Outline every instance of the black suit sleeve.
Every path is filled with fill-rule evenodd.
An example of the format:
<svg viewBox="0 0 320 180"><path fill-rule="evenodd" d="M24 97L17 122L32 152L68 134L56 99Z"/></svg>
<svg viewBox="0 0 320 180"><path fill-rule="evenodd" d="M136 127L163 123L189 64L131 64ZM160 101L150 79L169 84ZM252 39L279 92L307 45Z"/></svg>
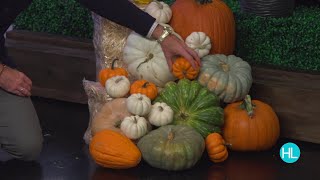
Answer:
<svg viewBox="0 0 320 180"><path fill-rule="evenodd" d="M146 36L154 22L155 22L155 18L154 18L147 13L141 10L133 4L127 0L78 0L79 2L90 10L99 15L116 23L126 27L144 36Z"/></svg>

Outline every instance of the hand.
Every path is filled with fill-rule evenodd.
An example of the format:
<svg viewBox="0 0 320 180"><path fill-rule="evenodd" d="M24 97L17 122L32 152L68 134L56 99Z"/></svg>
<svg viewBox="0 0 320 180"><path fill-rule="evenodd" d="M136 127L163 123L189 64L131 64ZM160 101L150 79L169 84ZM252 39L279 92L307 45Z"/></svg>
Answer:
<svg viewBox="0 0 320 180"><path fill-rule="evenodd" d="M5 67L0 77L0 87L9 92L20 96L26 96L24 97L31 96L32 81L23 73L17 70L13 69L9 67ZM2 65L0 65L0 68L2 68Z"/></svg>
<svg viewBox="0 0 320 180"><path fill-rule="evenodd" d="M194 69L198 69L201 64L200 58L199 57L195 51L187 46L184 42L174 35L172 33L168 36L162 41L161 46L167 61L170 71L172 70L172 66L174 62L174 60L177 56L181 56L183 57L190 62ZM158 37L162 35L163 27L158 25L154 31L152 36L157 39Z"/></svg>

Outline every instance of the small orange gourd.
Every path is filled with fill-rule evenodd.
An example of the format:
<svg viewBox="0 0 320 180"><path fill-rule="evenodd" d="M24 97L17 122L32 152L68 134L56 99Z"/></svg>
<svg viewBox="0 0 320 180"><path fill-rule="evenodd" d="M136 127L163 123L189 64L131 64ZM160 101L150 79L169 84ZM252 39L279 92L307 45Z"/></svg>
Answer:
<svg viewBox="0 0 320 180"><path fill-rule="evenodd" d="M230 149L240 151L258 151L267 150L276 144L280 134L280 127L278 118L272 107L265 103L258 100L251 100L251 98L248 94L244 100L245 101L233 103L227 105L224 110L224 114L225 120L223 130L223 136L226 142L230 144Z"/></svg>
<svg viewBox="0 0 320 180"><path fill-rule="evenodd" d="M100 70L99 75L99 80L102 86L105 87L105 84L108 79L115 76L123 76L128 77L128 73L125 68L115 67L115 62L119 59L114 59L112 62L111 67L109 68L102 68L104 69Z"/></svg>
<svg viewBox="0 0 320 180"><path fill-rule="evenodd" d="M178 57L173 64L172 68L173 74L176 77L180 79L186 78L187 79L192 80L196 78L198 76L199 72L199 68L195 69L192 67L191 63L184 58L182 57Z"/></svg>
<svg viewBox="0 0 320 180"><path fill-rule="evenodd" d="M138 165L141 160L141 152L133 142L125 136L116 131L108 130L103 130L94 135L89 145L89 150L92 157L97 164L107 168L118 169L126 169L134 167Z"/></svg>
<svg viewBox="0 0 320 180"><path fill-rule="evenodd" d="M156 98L158 94L158 90L155 84L152 83L145 80L138 80L131 84L130 90L130 94L138 94L138 93L146 95L150 100L154 100Z"/></svg>
<svg viewBox="0 0 320 180"><path fill-rule="evenodd" d="M212 161L216 163L225 161L228 157L228 150L227 150L225 142L222 136L218 133L212 133L207 136L205 142L206 144L206 148L211 161Z"/></svg>

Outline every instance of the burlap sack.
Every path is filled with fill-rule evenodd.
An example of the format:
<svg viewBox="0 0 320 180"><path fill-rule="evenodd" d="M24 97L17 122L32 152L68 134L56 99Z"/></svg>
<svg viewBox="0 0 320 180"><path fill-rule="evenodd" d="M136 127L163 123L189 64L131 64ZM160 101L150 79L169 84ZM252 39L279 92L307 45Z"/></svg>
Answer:
<svg viewBox="0 0 320 180"><path fill-rule="evenodd" d="M123 63L122 58L122 52L126 42L128 36L132 30L115 23L96 14L92 12L92 17L94 24L93 44L95 49L97 82L83 80L83 85L88 98L88 104L89 108L90 116L88 127L83 137L84 141L89 144L92 137L91 132L91 126L93 122L95 116L100 110L103 105L112 100L112 99L106 92L104 87L99 83L98 79L98 75L101 69L106 67L110 67L113 60L118 59L120 60L115 63L116 67L125 67L125 63ZM143 10L145 7L145 5L136 5ZM129 77L130 81L134 81L134 77Z"/></svg>

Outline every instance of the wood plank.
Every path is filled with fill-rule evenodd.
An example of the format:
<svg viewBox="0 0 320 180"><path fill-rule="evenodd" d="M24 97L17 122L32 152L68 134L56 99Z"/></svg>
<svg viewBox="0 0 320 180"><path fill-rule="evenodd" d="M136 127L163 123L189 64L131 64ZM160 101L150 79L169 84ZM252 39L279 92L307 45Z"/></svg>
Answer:
<svg viewBox="0 0 320 180"><path fill-rule="evenodd" d="M64 39L60 37L56 38L49 36L48 37L40 33L38 38L33 32L31 37L28 37L28 33L22 36L22 32L17 32L11 31L7 37L6 44L8 48L9 54L14 59L17 64L19 69L30 77L33 82L33 86L32 95L37 96L79 103L87 103L87 98L82 85L82 81L84 78L90 80L95 80L95 60L92 42L79 42L73 39Z"/></svg>
<svg viewBox="0 0 320 180"><path fill-rule="evenodd" d="M264 101L273 107L279 118L281 127L281 136L294 139L316 143L320 143L320 135L319 131L320 127L320 74L312 74L283 71L272 69L253 67L253 74L254 82L250 92L254 99L255 98Z"/></svg>

